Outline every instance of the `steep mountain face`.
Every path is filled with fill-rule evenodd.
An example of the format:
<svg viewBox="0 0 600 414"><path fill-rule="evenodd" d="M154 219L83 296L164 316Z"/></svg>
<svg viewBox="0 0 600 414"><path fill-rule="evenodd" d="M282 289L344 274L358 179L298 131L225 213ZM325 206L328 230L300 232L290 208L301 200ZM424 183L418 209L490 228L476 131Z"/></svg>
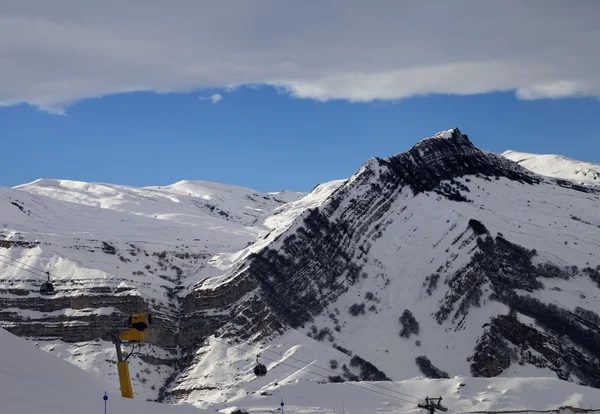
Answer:
<svg viewBox="0 0 600 414"><path fill-rule="evenodd" d="M510 150L500 154L503 156L538 174L556 178L574 181L582 185L591 185L596 186L600 185L600 165L592 163L578 161L570 158L559 155L552 155L548 154L544 155L526 153Z"/></svg>
<svg viewBox="0 0 600 414"><path fill-rule="evenodd" d="M186 298L188 309L199 308L208 295L237 292L223 301L228 321L216 331L217 338L262 343L268 349L293 349L290 330L310 337L301 346L318 349L297 359L328 367L327 347L336 349L336 374L327 373L331 380L397 380L419 375L438 377L453 375L495 376L500 375L549 375L597 387L600 350L594 345L599 326L597 322L599 218L596 214L600 192L568 181L543 178L498 155L479 151L457 128L422 141L408 151L387 159L372 159L319 206L303 213L289 230L271 235L272 241L242 260L224 277L228 282L208 292L200 285ZM222 394L250 379L247 365L215 368L207 362L223 351L216 339L200 348L173 386L173 396L188 402L214 398L214 392L202 388L208 383ZM193 313L184 312L186 318L194 319Z"/></svg>
<svg viewBox="0 0 600 414"><path fill-rule="evenodd" d="M159 316L144 353L133 361L132 371L149 370L134 386L143 395L163 401L184 401L203 406L219 404L248 393L273 393L279 386L302 379L312 381L401 380L419 376L551 376L600 388L600 326L599 189L567 180L542 177L500 155L480 151L456 128L423 140L406 152L384 159L371 159L349 179L320 185L311 194L279 206L252 216L217 206L227 217L209 210L201 221L191 209L179 214L164 210L155 217L145 209L132 209L123 195L103 204L90 200L105 189L86 190L87 202L79 194L67 203L53 191L23 188L3 193L10 231L4 230L8 256L38 267L51 268L65 280L54 298L40 298L22 270L4 266L1 324L17 334L41 339L40 346L89 369L100 369L108 378L114 367L103 362L111 351L106 335L130 310L148 306ZM155 189L163 199L177 197L179 204L190 207L202 195L186 190ZM252 371L257 351L270 363L268 376L256 379ZM85 214L75 213L74 203L86 205ZM106 228L106 222L117 223L118 230ZM81 231L91 231L92 236L74 236Z"/></svg>

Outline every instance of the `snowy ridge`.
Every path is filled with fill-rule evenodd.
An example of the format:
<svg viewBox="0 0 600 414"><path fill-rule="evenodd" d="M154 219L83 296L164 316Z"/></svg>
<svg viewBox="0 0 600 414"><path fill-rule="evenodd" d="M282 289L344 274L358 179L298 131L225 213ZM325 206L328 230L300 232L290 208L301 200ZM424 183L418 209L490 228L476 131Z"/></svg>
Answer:
<svg viewBox="0 0 600 414"><path fill-rule="evenodd" d="M13 187L16 189L65 201L117 211L200 226L207 217L223 218L230 221L246 225L250 224L258 217L288 202L298 200L306 194L289 192L271 193L262 193L242 187L202 181L181 181L170 186L140 188L99 183L90 183L66 180L40 179L31 183Z"/></svg>
<svg viewBox="0 0 600 414"><path fill-rule="evenodd" d="M600 165L591 163L574 160L570 158L559 155L538 155L510 150L501 154L501 155L538 174L555 178L570 180L574 181L581 185L594 186L600 185Z"/></svg>
<svg viewBox="0 0 600 414"><path fill-rule="evenodd" d="M271 230L261 237L256 238L249 246L233 253L221 253L212 257L209 264L216 269L218 269L224 274L205 279L198 285L190 285L189 289L213 290L231 279L232 274L228 272L243 260L267 247L292 226L297 218L304 212L309 209L317 207L322 204L346 182L346 180L337 180L320 184L308 195L298 200L286 204L256 219Z"/></svg>
<svg viewBox="0 0 600 414"><path fill-rule="evenodd" d="M420 143L426 142L430 140L445 139L450 139L454 136L456 129L457 128L453 128L453 129L444 130L437 133L430 137L426 137L422 139L421 139L417 145Z"/></svg>

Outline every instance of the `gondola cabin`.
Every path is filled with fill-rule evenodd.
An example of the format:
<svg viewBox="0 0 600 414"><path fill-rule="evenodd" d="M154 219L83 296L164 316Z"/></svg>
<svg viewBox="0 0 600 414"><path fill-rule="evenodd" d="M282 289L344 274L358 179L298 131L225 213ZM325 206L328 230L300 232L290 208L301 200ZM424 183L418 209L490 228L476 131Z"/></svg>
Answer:
<svg viewBox="0 0 600 414"><path fill-rule="evenodd" d="M254 372L257 377L262 377L266 375L267 373L267 367L259 362L259 356L261 355L257 355L256 362L257 364L254 369Z"/></svg>
<svg viewBox="0 0 600 414"><path fill-rule="evenodd" d="M40 294L45 295L50 295L54 293L54 287L52 283L50 281L50 275L51 274L47 273L48 278L46 282L42 283L40 287Z"/></svg>

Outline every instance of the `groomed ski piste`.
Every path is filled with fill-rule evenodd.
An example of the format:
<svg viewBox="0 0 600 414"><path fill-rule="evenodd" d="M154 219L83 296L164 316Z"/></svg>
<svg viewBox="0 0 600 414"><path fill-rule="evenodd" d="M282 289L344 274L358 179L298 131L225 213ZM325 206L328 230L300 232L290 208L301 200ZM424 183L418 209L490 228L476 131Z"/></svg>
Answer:
<svg viewBox="0 0 600 414"><path fill-rule="evenodd" d="M398 382L323 384L298 378L291 371L285 385L267 384L257 393L233 398L221 407L204 410L185 404L160 404L137 399L125 399L115 392L108 391L107 414L184 414L231 413L239 409L254 414L280 412L280 402L284 400L284 412L308 414L384 414L425 412L416 406L420 397L443 397L442 404L452 413L519 411L526 412L558 410L562 407L572 407L593 410L600 407L600 390L581 386L552 378L500 378L490 379L457 377L445 380L416 379ZM37 348L34 344L0 329L0 412L7 414L65 414L104 413L103 397L107 386L102 379Z"/></svg>
<svg viewBox="0 0 600 414"><path fill-rule="evenodd" d="M0 414L75 414L104 413L104 394L107 389L107 414L204 414L209 412L187 405L171 405L148 402L143 400L132 400L122 398L119 393L112 392L100 378L37 348L35 344L10 334L5 329L0 329Z"/></svg>

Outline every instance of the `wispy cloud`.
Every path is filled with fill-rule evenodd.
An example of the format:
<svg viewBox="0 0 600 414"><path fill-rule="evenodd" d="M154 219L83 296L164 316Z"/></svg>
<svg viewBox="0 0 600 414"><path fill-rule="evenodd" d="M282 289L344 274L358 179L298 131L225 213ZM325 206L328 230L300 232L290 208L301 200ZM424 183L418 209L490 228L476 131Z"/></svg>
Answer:
<svg viewBox="0 0 600 414"><path fill-rule="evenodd" d="M0 60L3 64L0 80L0 106L27 103L58 114L73 103L83 99L130 91L181 92L214 88L224 91L244 85L270 85L298 97L321 100L340 99L354 101L391 100L431 93L468 95L497 91L514 91L520 99L561 98L579 96L600 96L600 79L597 75L600 57L596 52L600 39L597 23L600 19L600 2L562 2L505 0L501 1L405 2L348 0L342 3L262 1L260 9L248 2L225 0L210 3L181 0L176 8L155 0L129 0L126 8L119 0L74 3L70 0L9 2L0 15ZM207 98L216 103L224 98L220 93Z"/></svg>
<svg viewBox="0 0 600 414"><path fill-rule="evenodd" d="M211 100L212 103L215 104L219 102L223 99L223 97L220 93L216 93L209 96L203 96L198 99L203 100Z"/></svg>

